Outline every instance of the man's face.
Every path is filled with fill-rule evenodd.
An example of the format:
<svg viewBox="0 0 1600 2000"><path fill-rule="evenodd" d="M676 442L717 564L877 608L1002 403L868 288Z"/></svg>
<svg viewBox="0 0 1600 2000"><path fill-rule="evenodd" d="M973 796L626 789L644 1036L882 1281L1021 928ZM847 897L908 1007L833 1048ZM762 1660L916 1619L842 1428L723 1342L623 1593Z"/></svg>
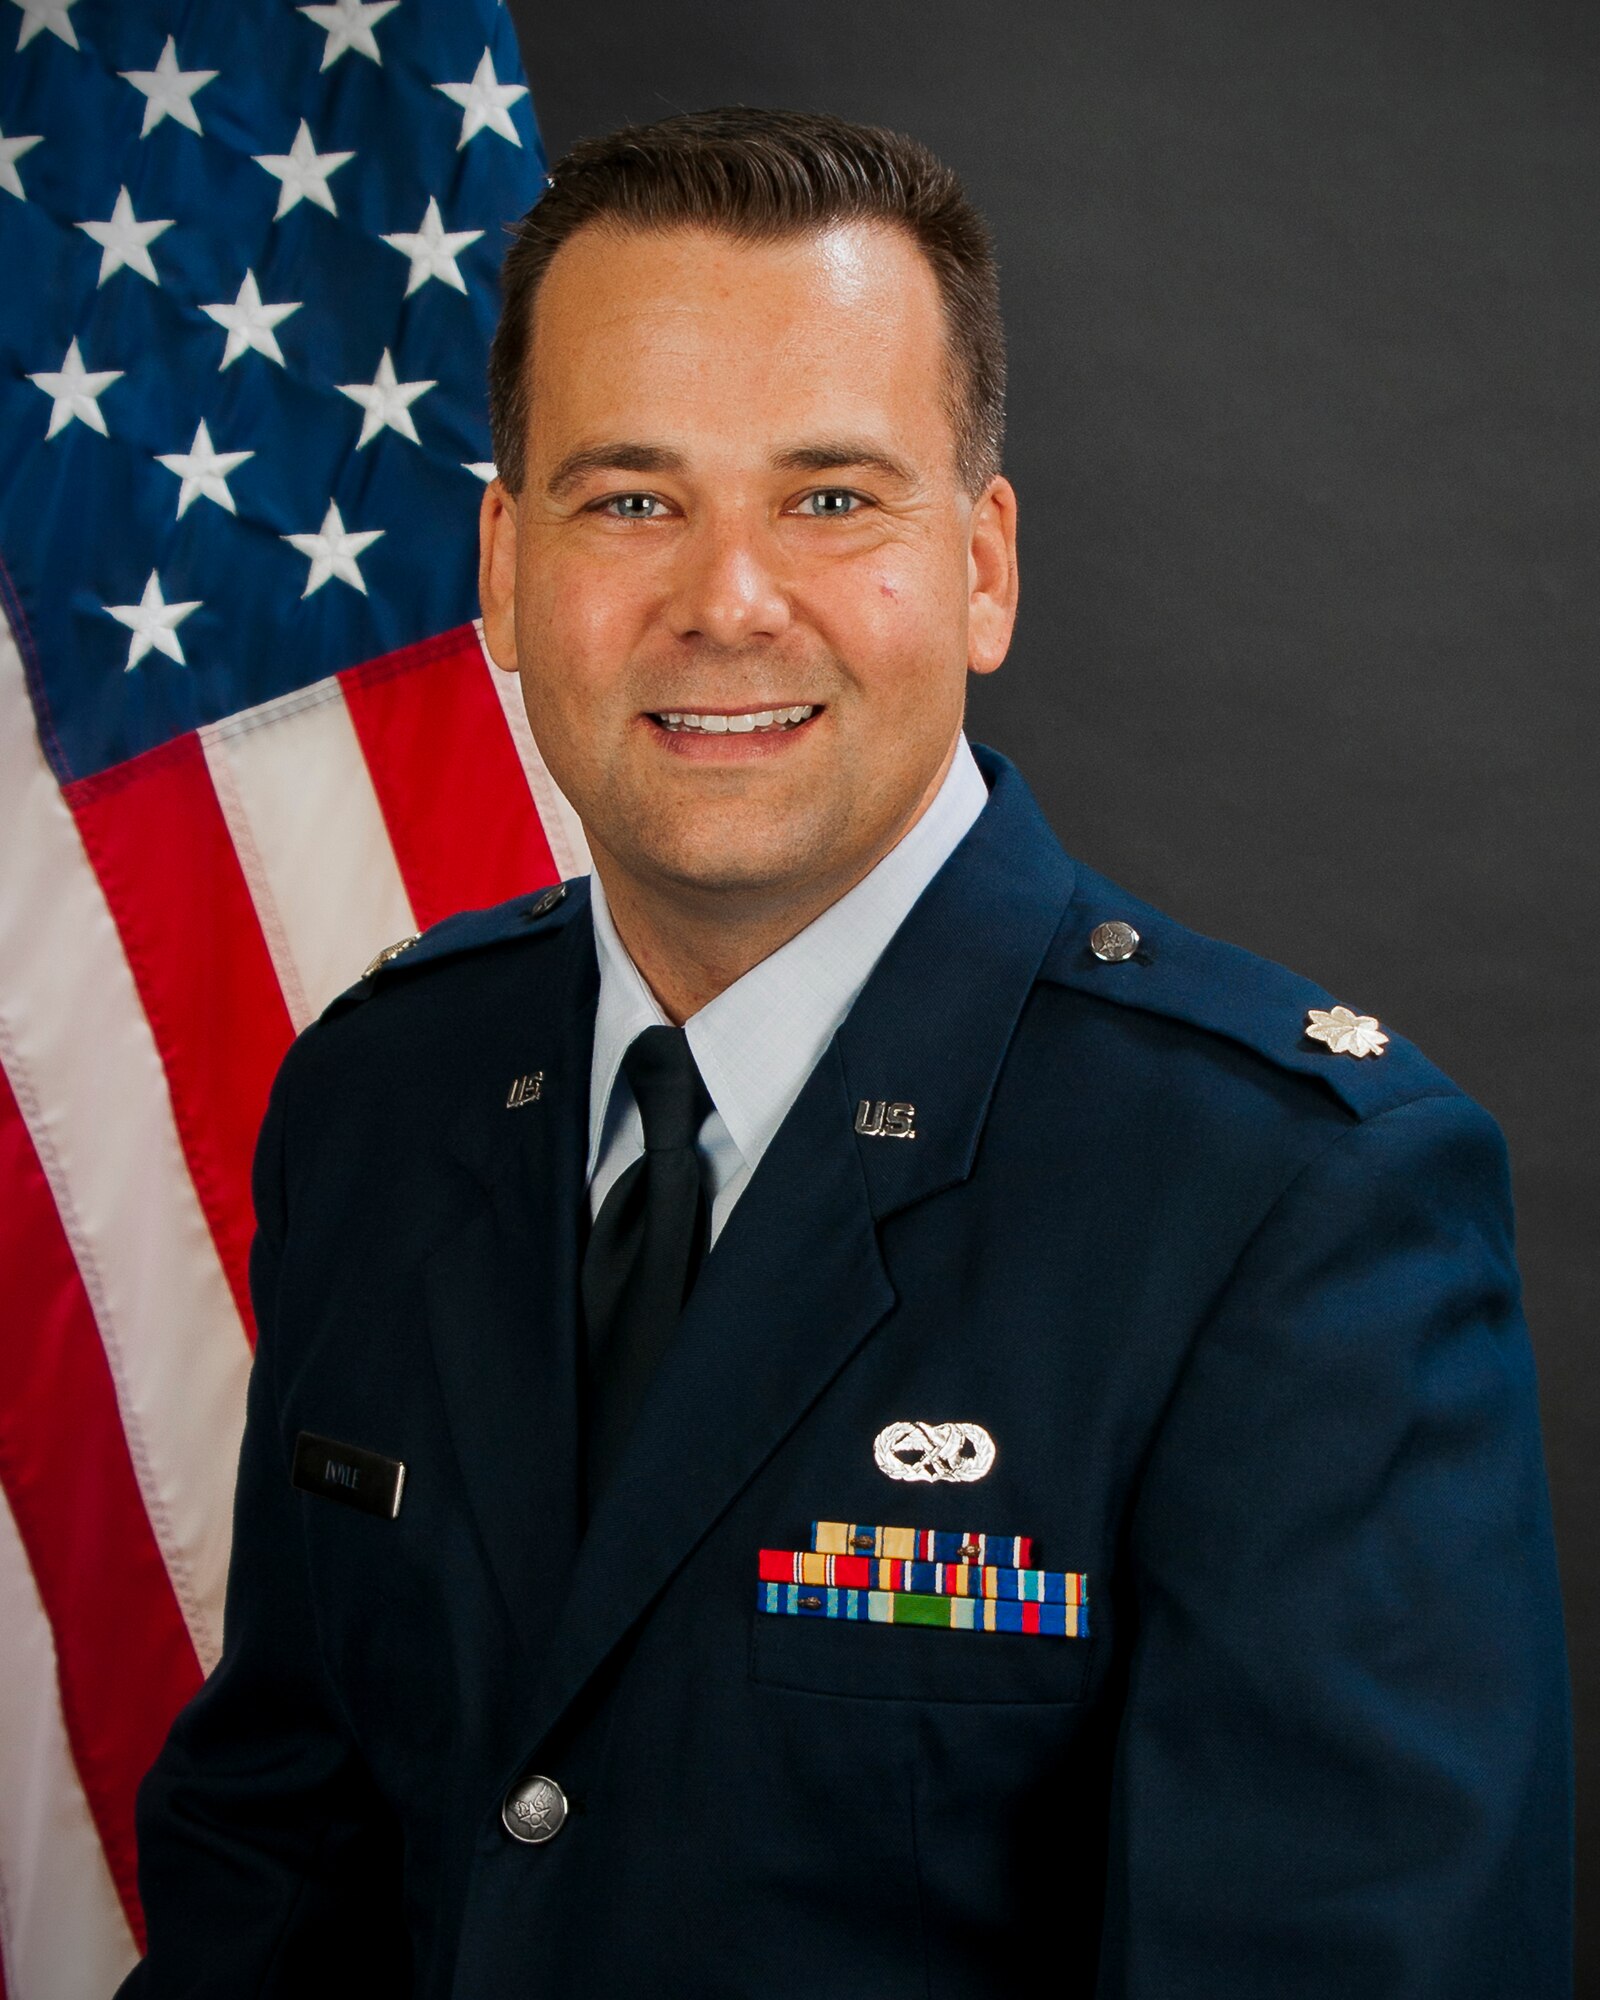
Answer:
<svg viewBox="0 0 1600 2000"><path fill-rule="evenodd" d="M493 483L484 499L482 597L491 655L519 675L534 734L556 780L578 811L609 887L626 879L646 894L711 894L755 911L830 900L862 876L914 820L946 770L961 723L966 671L997 667L1009 640L1015 598L1014 497L1001 479L975 501L959 484L947 398L948 352L936 278L913 242L897 229L868 223L758 246L688 229L648 235L588 227L557 252L537 298L525 484L514 499Z"/></svg>

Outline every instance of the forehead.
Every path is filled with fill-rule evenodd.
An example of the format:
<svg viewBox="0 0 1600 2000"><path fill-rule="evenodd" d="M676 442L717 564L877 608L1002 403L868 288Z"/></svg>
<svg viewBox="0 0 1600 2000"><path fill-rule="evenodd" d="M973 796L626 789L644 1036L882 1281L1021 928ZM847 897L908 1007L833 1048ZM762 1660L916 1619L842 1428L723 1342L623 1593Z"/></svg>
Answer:
<svg viewBox="0 0 1600 2000"><path fill-rule="evenodd" d="M754 244L699 228L644 232L591 224L568 240L553 258L537 294L531 357L532 450L539 459L568 448L575 434L745 437L764 448L779 433L817 424L893 432L903 447L949 448L947 343L938 283L927 259L905 230L869 221Z"/></svg>

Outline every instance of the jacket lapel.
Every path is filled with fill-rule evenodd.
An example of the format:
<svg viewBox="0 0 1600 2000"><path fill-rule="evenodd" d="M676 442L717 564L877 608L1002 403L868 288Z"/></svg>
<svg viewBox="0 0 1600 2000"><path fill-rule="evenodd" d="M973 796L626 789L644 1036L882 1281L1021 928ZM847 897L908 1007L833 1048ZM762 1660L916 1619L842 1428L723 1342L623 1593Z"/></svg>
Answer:
<svg viewBox="0 0 1600 2000"><path fill-rule="evenodd" d="M540 956L538 998L531 997L518 1041L547 1079L541 1099L514 1110L493 1099L466 1108L452 1136L451 1150L479 1184L480 1203L423 1268L423 1294L435 1368L463 1484L511 1622L532 1663L543 1655L566 1586L580 1531L572 1440L577 1426L577 1273L582 1241L583 1190L596 973L589 924L570 921Z"/></svg>
<svg viewBox="0 0 1600 2000"><path fill-rule="evenodd" d="M850 1104L836 1050L828 1051L816 1068L703 1267L671 1346L646 1391L636 1426L593 1515L534 1701L534 1734L543 1736L681 1563L890 1309L895 1299L882 1265L850 1124Z"/></svg>
<svg viewBox="0 0 1600 2000"><path fill-rule="evenodd" d="M1073 896L1075 871L1014 767L981 745L974 750L991 790L989 805L897 933L838 1033L837 1044L853 1108L866 1103L869 1121L879 1101L914 1107L915 1140L862 1136L859 1151L875 1222L962 1181L970 1175L996 1082L1027 1000Z"/></svg>
<svg viewBox="0 0 1600 2000"><path fill-rule="evenodd" d="M1020 779L1005 761L982 752L991 804L904 924L789 1114L705 1264L672 1344L650 1385L634 1432L590 1525L536 1690L530 1722L540 1740L745 1486L886 1316L895 1302L874 1226L887 1215L967 1177L999 1070L1037 971L1071 897L1073 871ZM915 1106L916 1138L902 1143L858 1134L853 1127L861 1098L908 1102Z"/></svg>

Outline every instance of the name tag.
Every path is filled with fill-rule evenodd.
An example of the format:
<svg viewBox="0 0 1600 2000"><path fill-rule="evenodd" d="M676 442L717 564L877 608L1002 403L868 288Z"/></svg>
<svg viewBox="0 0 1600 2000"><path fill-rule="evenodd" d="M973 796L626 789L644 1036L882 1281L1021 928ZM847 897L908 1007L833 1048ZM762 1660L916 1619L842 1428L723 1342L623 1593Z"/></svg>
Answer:
<svg viewBox="0 0 1600 2000"><path fill-rule="evenodd" d="M367 1450L303 1431L297 1437L291 1478L296 1489L338 1502L384 1519L394 1519L399 1512L406 1471L404 1463Z"/></svg>

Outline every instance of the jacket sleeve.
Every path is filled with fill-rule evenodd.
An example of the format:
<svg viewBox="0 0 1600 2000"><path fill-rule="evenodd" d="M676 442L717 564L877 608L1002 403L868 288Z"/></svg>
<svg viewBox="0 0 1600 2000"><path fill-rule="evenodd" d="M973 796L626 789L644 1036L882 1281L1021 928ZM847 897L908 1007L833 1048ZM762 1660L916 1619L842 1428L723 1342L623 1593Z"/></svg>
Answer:
<svg viewBox="0 0 1600 2000"><path fill-rule="evenodd" d="M1109 1875L1098 2000L1557 2000L1570 1992L1570 1748L1565 1658L1530 1350L1519 1307L1504 1147L1493 1121L1464 1097L1440 1094L1403 1104L1348 1130L1299 1174L1254 1235L1191 1351L1147 1461L1131 1529L1134 1635L1114 1781Z"/></svg>
<svg viewBox="0 0 1600 2000"><path fill-rule="evenodd" d="M277 1407L276 1375L283 1341L276 1310L284 1225L284 1098L293 1055L278 1080L257 1147L254 1181L257 1229L251 1256L251 1285L258 1330L237 1484L221 1661L193 1701L180 1713L138 1796L139 1880L149 1939L148 1955L126 1980L118 2000L305 2000L347 1989L401 1995L410 1990L398 1896L399 1840L363 1769L322 1665L306 1580L300 1524Z"/></svg>

